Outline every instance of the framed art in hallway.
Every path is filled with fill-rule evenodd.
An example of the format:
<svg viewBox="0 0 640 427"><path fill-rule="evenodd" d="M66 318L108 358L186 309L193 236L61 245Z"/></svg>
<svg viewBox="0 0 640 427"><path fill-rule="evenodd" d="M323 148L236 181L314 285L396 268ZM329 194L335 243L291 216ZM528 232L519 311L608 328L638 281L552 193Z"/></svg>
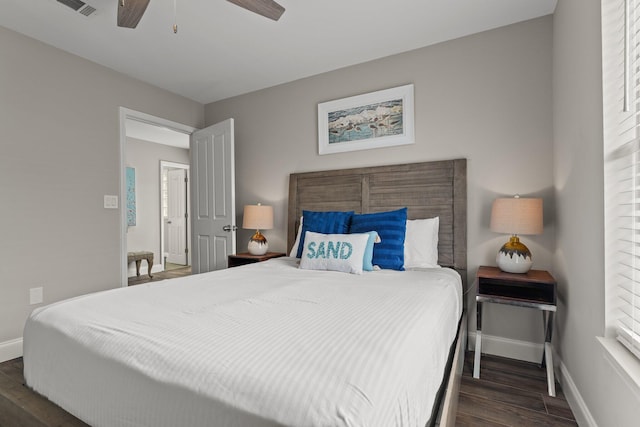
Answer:
<svg viewBox="0 0 640 427"><path fill-rule="evenodd" d="M414 143L414 88L413 84L406 85L322 103L318 104L319 155L410 144Z"/></svg>
<svg viewBox="0 0 640 427"><path fill-rule="evenodd" d="M136 185L135 180L135 168L131 167L126 167L126 206L127 226L136 226L136 197L135 190Z"/></svg>

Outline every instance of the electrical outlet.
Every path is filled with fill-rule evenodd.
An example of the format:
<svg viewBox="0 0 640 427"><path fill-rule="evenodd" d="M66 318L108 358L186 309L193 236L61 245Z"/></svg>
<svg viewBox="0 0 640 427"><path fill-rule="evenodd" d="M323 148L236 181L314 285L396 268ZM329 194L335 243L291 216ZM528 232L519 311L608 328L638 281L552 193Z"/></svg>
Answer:
<svg viewBox="0 0 640 427"><path fill-rule="evenodd" d="M118 196L114 195L104 195L104 208L107 209L117 209L118 207Z"/></svg>
<svg viewBox="0 0 640 427"><path fill-rule="evenodd" d="M43 287L38 287L36 288L31 288L29 291L30 305L39 304L43 302Z"/></svg>

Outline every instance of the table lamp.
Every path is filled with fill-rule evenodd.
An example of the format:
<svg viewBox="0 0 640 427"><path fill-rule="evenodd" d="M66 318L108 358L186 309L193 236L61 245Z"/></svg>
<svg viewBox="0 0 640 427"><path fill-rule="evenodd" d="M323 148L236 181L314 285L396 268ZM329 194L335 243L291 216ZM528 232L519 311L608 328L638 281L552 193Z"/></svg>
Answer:
<svg viewBox="0 0 640 427"><path fill-rule="evenodd" d="M543 230L543 203L541 198L522 198L517 195L512 198L498 198L493 202L490 229L495 232L511 234L510 240L502 246L497 255L496 262L499 268L503 271L511 273L525 273L530 270L532 263L531 251L519 240L518 235L526 235L541 234Z"/></svg>
<svg viewBox="0 0 640 427"><path fill-rule="evenodd" d="M260 230L273 229L273 207L262 205L259 203L256 205L248 205L244 206L243 227L245 229L253 229L257 231L255 233L251 238L248 244L248 250L251 255L264 255L268 249L267 239L261 234Z"/></svg>

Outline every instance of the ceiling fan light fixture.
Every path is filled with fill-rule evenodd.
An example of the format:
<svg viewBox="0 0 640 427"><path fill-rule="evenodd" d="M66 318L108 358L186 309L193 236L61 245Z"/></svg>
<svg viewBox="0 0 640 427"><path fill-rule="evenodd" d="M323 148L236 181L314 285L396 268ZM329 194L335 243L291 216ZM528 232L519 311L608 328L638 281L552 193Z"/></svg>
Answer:
<svg viewBox="0 0 640 427"><path fill-rule="evenodd" d="M144 14L148 5L150 0L118 0L117 23L118 27L135 28Z"/></svg>
<svg viewBox="0 0 640 427"><path fill-rule="evenodd" d="M118 27L135 28L144 14L148 5L150 0L118 0L117 23ZM273 20L278 21L284 12L285 8L273 0L227 0L234 4L247 10ZM174 18L173 31L177 34L177 11L176 0L174 0ZM77 2L82 3L80 0L62 0L64 1Z"/></svg>
<svg viewBox="0 0 640 427"><path fill-rule="evenodd" d="M276 21L278 21L284 12L285 8L273 0L226 0L247 10Z"/></svg>

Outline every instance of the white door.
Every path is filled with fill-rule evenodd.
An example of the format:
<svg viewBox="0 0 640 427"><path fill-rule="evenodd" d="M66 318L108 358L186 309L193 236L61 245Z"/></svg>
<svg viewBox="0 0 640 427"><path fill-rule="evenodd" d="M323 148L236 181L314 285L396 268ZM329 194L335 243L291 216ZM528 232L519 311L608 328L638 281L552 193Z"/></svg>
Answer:
<svg viewBox="0 0 640 427"><path fill-rule="evenodd" d="M171 169L167 171L167 192L168 198L166 227L167 235L167 261L171 263L185 265L187 264L187 224L186 205L187 201L186 194L186 169Z"/></svg>
<svg viewBox="0 0 640 427"><path fill-rule="evenodd" d="M235 202L234 134L233 118L195 132L191 136L190 147L191 162L192 250L192 273L196 274L219 269L226 268L228 255L235 253L236 245Z"/></svg>

